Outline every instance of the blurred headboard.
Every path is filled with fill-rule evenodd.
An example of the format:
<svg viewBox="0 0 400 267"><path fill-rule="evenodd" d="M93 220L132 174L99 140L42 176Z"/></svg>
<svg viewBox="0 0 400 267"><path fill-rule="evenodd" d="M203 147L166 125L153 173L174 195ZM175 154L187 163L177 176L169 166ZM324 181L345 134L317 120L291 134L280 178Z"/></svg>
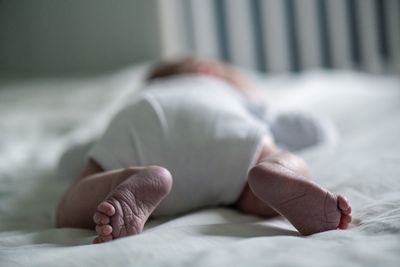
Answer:
<svg viewBox="0 0 400 267"><path fill-rule="evenodd" d="M400 73L400 0L117 0L19 0L0 0L0 75L8 73L18 73L30 75L52 75L96 73L115 69L138 62L158 59L165 56L190 53L219 58L238 65L267 72L295 72L319 67L361 70L374 73Z"/></svg>
<svg viewBox="0 0 400 267"><path fill-rule="evenodd" d="M257 69L266 72L295 72L315 68L328 68L355 69L375 73L400 73L400 0L394 0L160 0L161 22L164 55L190 53L219 58L243 66Z"/></svg>

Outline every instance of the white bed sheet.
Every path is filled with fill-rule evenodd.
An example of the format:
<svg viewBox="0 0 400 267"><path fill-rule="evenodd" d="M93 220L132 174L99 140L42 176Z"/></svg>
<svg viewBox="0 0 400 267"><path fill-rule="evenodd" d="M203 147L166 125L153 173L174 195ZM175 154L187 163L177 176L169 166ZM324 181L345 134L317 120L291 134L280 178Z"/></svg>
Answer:
<svg viewBox="0 0 400 267"><path fill-rule="evenodd" d="M162 221L151 221L142 234L99 245L90 245L94 231L75 229L55 229L51 219L57 200L69 181L55 177L56 163L61 152L72 143L84 141L101 131L110 116L138 85L146 67L139 67L117 73L89 79L69 80L42 80L19 82L2 81L0 85L0 266L259 266L400 266L400 79L393 77L376 77L350 72L312 72L296 77L281 77L257 78L258 83L265 91L265 97L270 106L279 109L293 108L309 110L331 116L337 123L343 139L336 148L323 148L306 151L302 154L309 162L316 180L325 186L347 196L354 207L354 221L349 230L326 232L307 237L300 237L288 223L281 218L265 220L226 209L209 209Z"/></svg>

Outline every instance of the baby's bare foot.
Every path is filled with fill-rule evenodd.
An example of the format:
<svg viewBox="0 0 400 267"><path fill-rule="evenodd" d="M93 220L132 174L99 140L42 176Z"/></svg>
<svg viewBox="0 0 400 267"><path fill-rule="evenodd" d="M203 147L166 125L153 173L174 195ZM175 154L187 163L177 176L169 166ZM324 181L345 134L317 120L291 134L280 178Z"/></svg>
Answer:
<svg viewBox="0 0 400 267"><path fill-rule="evenodd" d="M172 184L172 179L170 174L166 169L159 167L154 166L146 168L131 176L120 184L106 197L104 201L100 203L93 217L96 227L96 231L98 235L93 242L96 243L104 242L121 237L141 233L144 225L150 215L166 195L170 192Z"/></svg>
<svg viewBox="0 0 400 267"><path fill-rule="evenodd" d="M346 229L351 221L351 208L347 201L342 196L338 196L322 188L313 182L295 173L282 165L272 162L265 161L257 165L250 171L248 184L256 196L263 200L269 205L282 215L287 218L300 233L304 235L308 235L324 231L335 229Z"/></svg>

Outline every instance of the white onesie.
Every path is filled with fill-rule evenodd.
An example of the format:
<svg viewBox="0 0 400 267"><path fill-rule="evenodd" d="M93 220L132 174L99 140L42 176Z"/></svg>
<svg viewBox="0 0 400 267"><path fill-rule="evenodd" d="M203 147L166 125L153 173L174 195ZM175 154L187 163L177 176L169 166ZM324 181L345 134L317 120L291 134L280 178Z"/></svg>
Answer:
<svg viewBox="0 0 400 267"><path fill-rule="evenodd" d="M173 179L172 191L152 214L156 216L165 215L172 215L204 207L235 203L245 185L248 170L254 164L260 148L262 137L267 131L265 124L251 115L244 105L242 97L225 82L214 78L202 76L178 76L158 82L155 81L139 93L114 117L103 136L97 141L89 152L89 156L97 162L106 170L135 166L157 165L165 167L171 172Z"/></svg>

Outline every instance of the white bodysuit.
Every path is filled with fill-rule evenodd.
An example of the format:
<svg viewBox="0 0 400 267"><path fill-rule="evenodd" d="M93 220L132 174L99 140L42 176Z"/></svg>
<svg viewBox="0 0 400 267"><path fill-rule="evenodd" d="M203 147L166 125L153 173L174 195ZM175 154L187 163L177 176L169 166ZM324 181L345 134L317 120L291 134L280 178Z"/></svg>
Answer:
<svg viewBox="0 0 400 267"><path fill-rule="evenodd" d="M262 138L268 131L266 124L254 117L243 104L243 97L224 81L214 78L202 76L179 76L172 78L153 82L143 90L114 117L104 134L93 146L88 156L92 158L106 170L110 170L132 166L158 165L167 168L171 172L173 179L172 191L152 214L156 216L165 215L172 215L205 207L232 204L238 199L245 184L248 171L258 156Z"/></svg>

